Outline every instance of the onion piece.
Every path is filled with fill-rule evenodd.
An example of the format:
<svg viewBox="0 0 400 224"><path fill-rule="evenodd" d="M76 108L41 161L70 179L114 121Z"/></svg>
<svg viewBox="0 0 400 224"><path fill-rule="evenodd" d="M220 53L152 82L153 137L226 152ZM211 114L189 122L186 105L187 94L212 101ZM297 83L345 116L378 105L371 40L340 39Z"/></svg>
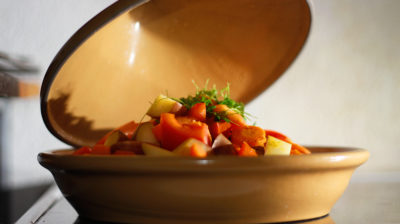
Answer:
<svg viewBox="0 0 400 224"><path fill-rule="evenodd" d="M226 145L230 145L232 144L231 141L222 134L219 134L215 139L212 145L212 149L222 146Z"/></svg>

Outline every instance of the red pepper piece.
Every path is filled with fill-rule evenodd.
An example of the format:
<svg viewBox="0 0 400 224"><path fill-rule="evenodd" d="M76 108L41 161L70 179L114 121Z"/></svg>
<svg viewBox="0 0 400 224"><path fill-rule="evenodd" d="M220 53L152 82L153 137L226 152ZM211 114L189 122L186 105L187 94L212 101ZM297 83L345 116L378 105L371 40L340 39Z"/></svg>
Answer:
<svg viewBox="0 0 400 224"><path fill-rule="evenodd" d="M208 145L211 145L211 136L207 124L199 121L191 120L186 118L184 119L180 118L179 121L176 119L174 114L168 113L163 113L160 118L161 134L161 146L166 149L171 150L175 149L179 145L186 140L190 138L194 138Z"/></svg>
<svg viewBox="0 0 400 224"><path fill-rule="evenodd" d="M210 132L214 140L219 134L220 134L225 132L231 128L232 124L224 121L217 122L213 121L214 122L210 122L209 126Z"/></svg>
<svg viewBox="0 0 400 224"><path fill-rule="evenodd" d="M96 145L100 145L104 144L106 140L114 131L118 130L122 132L124 134L130 139L132 139L134 133L139 125L139 124L133 121L132 121L125 124L120 127L113 130L109 132L100 139L96 144Z"/></svg>
<svg viewBox="0 0 400 224"><path fill-rule="evenodd" d="M85 146L83 147L82 147L78 149L73 152L73 155L80 155L91 154L92 150L90 147Z"/></svg>
<svg viewBox="0 0 400 224"><path fill-rule="evenodd" d="M92 147L92 153L90 154L101 155L107 155L111 154L111 151L109 146L101 145L96 145Z"/></svg>

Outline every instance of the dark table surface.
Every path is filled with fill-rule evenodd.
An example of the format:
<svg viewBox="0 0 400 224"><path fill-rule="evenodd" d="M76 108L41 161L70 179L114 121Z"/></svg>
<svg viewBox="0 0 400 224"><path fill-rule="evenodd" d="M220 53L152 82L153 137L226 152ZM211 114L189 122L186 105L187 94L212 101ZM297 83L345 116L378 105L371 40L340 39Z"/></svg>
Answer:
<svg viewBox="0 0 400 224"><path fill-rule="evenodd" d="M313 224L328 224L335 223L340 224L353 223L376 224L395 224L400 223L400 173L396 172L384 173L366 173L353 176L348 188L343 195L335 205L329 215L318 219L299 222L294 223ZM37 223L78 224L92 224L96 222L79 218L78 214L62 196L57 187L53 185L17 222L17 224Z"/></svg>

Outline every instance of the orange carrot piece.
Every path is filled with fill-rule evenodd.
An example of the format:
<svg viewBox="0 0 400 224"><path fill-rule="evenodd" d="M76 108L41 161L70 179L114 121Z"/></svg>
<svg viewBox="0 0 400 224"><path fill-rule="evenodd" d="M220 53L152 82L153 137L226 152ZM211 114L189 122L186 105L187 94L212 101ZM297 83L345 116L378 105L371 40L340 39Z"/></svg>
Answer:
<svg viewBox="0 0 400 224"><path fill-rule="evenodd" d="M266 142L266 138L265 131L259 127L255 126L243 126L245 127L240 127L232 130L232 134L231 139L232 143L238 145L242 145L243 141L250 145L251 147L260 146L264 147L264 145Z"/></svg>
<svg viewBox="0 0 400 224"><path fill-rule="evenodd" d="M245 142L243 142L239 152L238 155L241 156L258 156L258 155L254 149L249 146L250 145Z"/></svg>
<svg viewBox="0 0 400 224"><path fill-rule="evenodd" d="M306 148L298 144L291 142L292 146L292 152L294 148L296 150L298 151L302 154L311 154L311 152Z"/></svg>
<svg viewBox="0 0 400 224"><path fill-rule="evenodd" d="M292 147L290 154L291 155L301 155L302 153L296 149L293 149Z"/></svg>
<svg viewBox="0 0 400 224"><path fill-rule="evenodd" d="M291 143L291 140L285 135L279 132L271 130L265 130L266 136L270 135L271 136L287 142L290 143Z"/></svg>
<svg viewBox="0 0 400 224"><path fill-rule="evenodd" d="M207 156L207 152L200 146L197 144L195 143L191 146L190 151L190 155L194 157L198 157L203 158Z"/></svg>
<svg viewBox="0 0 400 224"><path fill-rule="evenodd" d="M204 103L196 103L189 111L189 117L191 117L199 121L205 121L206 119L206 104Z"/></svg>
<svg viewBox="0 0 400 224"><path fill-rule="evenodd" d="M221 104L217 104L219 105L215 105L214 111L217 112L226 112L228 119L230 120L233 127L242 127L247 125L243 117L239 114L230 109L227 105Z"/></svg>

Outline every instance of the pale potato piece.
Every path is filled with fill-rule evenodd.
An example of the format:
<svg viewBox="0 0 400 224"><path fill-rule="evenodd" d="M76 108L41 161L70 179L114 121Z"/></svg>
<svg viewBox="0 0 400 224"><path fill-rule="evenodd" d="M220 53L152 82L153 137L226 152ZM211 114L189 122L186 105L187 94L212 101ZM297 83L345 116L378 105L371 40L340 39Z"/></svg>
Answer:
<svg viewBox="0 0 400 224"><path fill-rule="evenodd" d="M265 155L290 155L291 149L291 144L276 138L271 136L268 136L267 143L265 149Z"/></svg>
<svg viewBox="0 0 400 224"><path fill-rule="evenodd" d="M162 157L169 156L176 156L178 155L168 150L161 148L157 146L146 143L142 143L142 149L145 155L148 156L164 156Z"/></svg>
<svg viewBox="0 0 400 224"><path fill-rule="evenodd" d="M149 109L146 114L152 117L161 117L159 116L163 113L170 113L168 112L174 113L180 110L182 106L179 102L176 101L161 94L155 100Z"/></svg>
<svg viewBox="0 0 400 224"><path fill-rule="evenodd" d="M152 131L152 130L154 126L151 122L145 122L141 124L140 124L135 134L135 140L139 142L150 143L154 145L160 145L160 144L154 135Z"/></svg>
<svg viewBox="0 0 400 224"><path fill-rule="evenodd" d="M112 134L108 136L104 143L105 146L111 146L115 144L120 141L127 140L129 139L121 132L122 131L117 130L112 133Z"/></svg>
<svg viewBox="0 0 400 224"><path fill-rule="evenodd" d="M211 151L211 147L198 140L193 138L189 138L178 146L178 147L173 150L173 152L180 155L189 156L191 155L191 149L192 145L196 143L198 145L204 149L207 153Z"/></svg>

